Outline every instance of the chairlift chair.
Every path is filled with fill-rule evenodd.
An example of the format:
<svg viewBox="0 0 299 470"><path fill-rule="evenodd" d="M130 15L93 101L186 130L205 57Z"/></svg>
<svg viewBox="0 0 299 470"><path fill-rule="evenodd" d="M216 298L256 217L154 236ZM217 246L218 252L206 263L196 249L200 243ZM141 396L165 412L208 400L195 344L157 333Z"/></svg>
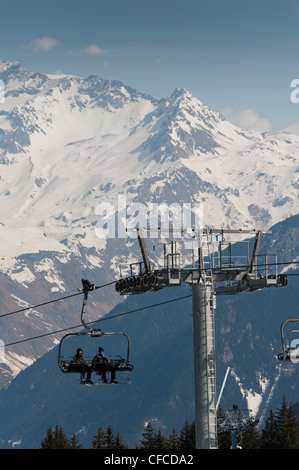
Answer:
<svg viewBox="0 0 299 470"><path fill-rule="evenodd" d="M283 322L281 326L281 334L282 348L282 352L277 355L277 359L280 361L298 363L299 361L299 329L294 329L290 331L289 337L289 341L286 345L284 330L285 325L288 323L299 323L299 319L288 319ZM298 340L295 345L293 344L292 337L293 334L297 334Z"/></svg>
<svg viewBox="0 0 299 470"><path fill-rule="evenodd" d="M133 366L130 362L129 355L130 357L130 340L127 334L123 332L102 332L101 329L91 329L86 323L84 317L89 291L94 290L95 287L86 280L82 280L84 297L81 313L81 322L86 331L66 334L60 341L58 352L58 365L61 371L66 374L73 373L81 374L82 366L86 365L97 375L101 375L97 369L92 363L92 360L98 350L99 344L91 350L95 353L92 356L84 355L86 362L82 364L73 363L73 356L67 356L63 354L63 347L70 337L87 337L91 338L94 346L94 339L98 339L104 336L110 336L121 335L125 337L127 341L127 347L126 358L119 355L106 355L110 365L114 368L115 372L122 372L121 384L128 382L124 374L133 370Z"/></svg>

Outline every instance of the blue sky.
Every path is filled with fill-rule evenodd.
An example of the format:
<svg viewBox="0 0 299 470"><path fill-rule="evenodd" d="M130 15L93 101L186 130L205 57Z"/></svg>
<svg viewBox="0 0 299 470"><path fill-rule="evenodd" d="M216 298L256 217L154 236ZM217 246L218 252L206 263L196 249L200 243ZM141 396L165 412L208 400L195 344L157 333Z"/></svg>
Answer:
<svg viewBox="0 0 299 470"><path fill-rule="evenodd" d="M196 0L17 0L1 1L0 59L20 62L27 69L40 72L73 74L85 77L91 75L122 80L127 85L157 98L170 96L175 87L188 89L210 107L225 114L231 120L245 127L274 132L286 129L299 133L299 103L291 102L291 81L299 78L299 0L293 0Z"/></svg>

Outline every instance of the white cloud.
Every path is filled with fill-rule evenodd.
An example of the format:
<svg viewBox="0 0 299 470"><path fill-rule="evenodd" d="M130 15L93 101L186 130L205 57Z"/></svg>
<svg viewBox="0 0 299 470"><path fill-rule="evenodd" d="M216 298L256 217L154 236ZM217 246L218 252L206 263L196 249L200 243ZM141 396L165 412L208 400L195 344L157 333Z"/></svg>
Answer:
<svg viewBox="0 0 299 470"><path fill-rule="evenodd" d="M34 48L37 51L47 51L51 49L57 45L58 43L58 41L57 40L53 38L48 36L44 36L43 38L39 38L35 39L30 42L30 46Z"/></svg>
<svg viewBox="0 0 299 470"><path fill-rule="evenodd" d="M299 135L299 123L294 123L296 124L293 124L289 126L285 129L283 130L292 134Z"/></svg>
<svg viewBox="0 0 299 470"><path fill-rule="evenodd" d="M248 130L252 130L260 132L270 131L271 125L269 119L261 118L258 113L251 109L247 109L242 111L236 114L233 109L229 107L226 107L221 111L225 118L237 126Z"/></svg>
<svg viewBox="0 0 299 470"><path fill-rule="evenodd" d="M90 55L100 55L106 53L106 51L95 44L91 44L82 51Z"/></svg>

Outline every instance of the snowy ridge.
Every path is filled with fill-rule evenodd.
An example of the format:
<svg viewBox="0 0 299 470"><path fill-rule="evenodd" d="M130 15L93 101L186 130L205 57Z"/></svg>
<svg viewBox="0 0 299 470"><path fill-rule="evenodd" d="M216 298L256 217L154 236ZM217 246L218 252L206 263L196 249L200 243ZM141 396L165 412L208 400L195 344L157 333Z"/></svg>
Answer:
<svg viewBox="0 0 299 470"><path fill-rule="evenodd" d="M118 275L120 261L134 260L135 252L130 252L125 242L118 244L116 240L101 240L96 236L95 227L98 220L96 209L100 202L109 202L117 208L118 194L126 194L128 204L141 201L148 207L150 203L202 203L204 208L204 221L208 226L264 229L298 212L299 136L283 133L275 134L254 132L241 129L230 123L187 90L177 88L170 97L159 100L141 93L116 80L106 80L93 76L84 79L76 76L42 74L28 71L19 64L0 60L0 79L5 83L5 102L0 105L0 239L3 251L0 257L0 269L6 283L7 295L13 294L33 304L40 295L37 287L43 282L43 295L69 292L84 273L112 280ZM54 344L50 340L38 354L42 354ZM109 302L105 300L103 310L109 310ZM44 325L52 322L47 318ZM73 272L79 273L75 280Z"/></svg>
<svg viewBox="0 0 299 470"><path fill-rule="evenodd" d="M96 205L102 201L116 202L118 193L126 193L129 200L148 203L154 200L158 202L203 202L208 225L266 228L274 223L297 213L299 137L286 134L262 134L242 130L227 121L186 90L176 89L170 98L158 101L131 89L118 81L103 80L97 77L82 78L71 76L53 76L28 72L19 65L0 62L0 78L6 83L6 101L0 108L0 159L1 163L0 198L2 202L0 236L5 244L5 236L15 240L15 256L41 249L66 253L70 247L73 251L79 244L87 247L98 246L93 227L97 220L95 213Z"/></svg>

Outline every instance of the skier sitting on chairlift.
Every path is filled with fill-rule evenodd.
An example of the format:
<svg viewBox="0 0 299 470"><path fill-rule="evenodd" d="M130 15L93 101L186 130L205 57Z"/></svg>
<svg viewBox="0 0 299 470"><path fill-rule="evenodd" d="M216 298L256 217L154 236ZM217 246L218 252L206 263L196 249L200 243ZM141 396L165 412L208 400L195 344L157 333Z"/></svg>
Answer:
<svg viewBox="0 0 299 470"><path fill-rule="evenodd" d="M102 382L106 384L109 382L107 382L106 373L107 371L111 372L111 379L110 383L113 384L118 384L118 383L115 379L115 368L110 364L108 359L104 356L104 352L103 348L99 347L98 352L98 354L93 358L92 363L92 367L98 374L102 375Z"/></svg>
<svg viewBox="0 0 299 470"><path fill-rule="evenodd" d="M80 348L78 348L75 356L73 357L72 364L73 365L80 370L81 374L81 379L80 383L89 385L88 384L92 385L93 383L91 379L91 369L89 365L87 364L86 360L83 355L83 350ZM87 377L85 381L85 378L85 374L87 374Z"/></svg>

